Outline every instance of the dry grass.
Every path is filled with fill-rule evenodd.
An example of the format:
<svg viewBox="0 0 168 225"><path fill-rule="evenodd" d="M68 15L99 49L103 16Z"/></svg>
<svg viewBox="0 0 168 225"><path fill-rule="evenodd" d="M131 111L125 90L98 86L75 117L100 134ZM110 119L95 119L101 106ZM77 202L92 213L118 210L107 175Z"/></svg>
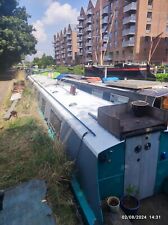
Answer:
<svg viewBox="0 0 168 225"><path fill-rule="evenodd" d="M39 115L37 105L32 92L29 88L26 88L20 101L17 108L19 118L13 118L11 121L5 122L4 127L0 132L0 190L34 178L45 179L48 184L48 199L56 216L58 225L76 225L80 223L77 222L69 184L73 163L69 161L64 153L64 147L58 140L54 141L49 138L46 127L42 119Z"/></svg>

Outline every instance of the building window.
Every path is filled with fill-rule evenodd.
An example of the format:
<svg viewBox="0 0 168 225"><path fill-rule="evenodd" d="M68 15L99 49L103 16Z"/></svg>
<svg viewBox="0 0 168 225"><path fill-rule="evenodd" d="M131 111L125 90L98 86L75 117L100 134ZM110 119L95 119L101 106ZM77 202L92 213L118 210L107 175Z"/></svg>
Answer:
<svg viewBox="0 0 168 225"><path fill-rule="evenodd" d="M146 32L149 33L151 32L151 24L147 24L146 27Z"/></svg>
<svg viewBox="0 0 168 225"><path fill-rule="evenodd" d="M153 0L148 0L148 5L151 6L153 5Z"/></svg>
<svg viewBox="0 0 168 225"><path fill-rule="evenodd" d="M151 21L152 19L152 12L147 12L147 21Z"/></svg>

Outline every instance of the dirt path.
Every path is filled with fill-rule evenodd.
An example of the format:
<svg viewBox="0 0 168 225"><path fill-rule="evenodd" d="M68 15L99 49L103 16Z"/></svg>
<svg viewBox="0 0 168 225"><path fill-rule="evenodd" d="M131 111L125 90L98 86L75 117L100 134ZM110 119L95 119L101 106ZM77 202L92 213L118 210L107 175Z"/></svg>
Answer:
<svg viewBox="0 0 168 225"><path fill-rule="evenodd" d="M12 81L11 80L9 81L0 81L0 108L2 105L4 100L9 92L9 88L11 87Z"/></svg>
<svg viewBox="0 0 168 225"><path fill-rule="evenodd" d="M2 79L4 80L0 80L0 106L1 108L5 99L8 95L12 87L13 79L11 79L14 78L18 80L23 80L25 76L25 74L23 70L22 71L18 71L15 76L16 77L10 77L12 78L10 79L6 80Z"/></svg>

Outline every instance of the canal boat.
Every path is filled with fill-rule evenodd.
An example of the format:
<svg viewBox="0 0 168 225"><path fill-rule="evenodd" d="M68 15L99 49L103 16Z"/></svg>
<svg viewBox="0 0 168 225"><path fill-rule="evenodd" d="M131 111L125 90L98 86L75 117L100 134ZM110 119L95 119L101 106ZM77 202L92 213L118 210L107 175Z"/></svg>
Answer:
<svg viewBox="0 0 168 225"><path fill-rule="evenodd" d="M167 120L165 111L158 109L148 105L146 113L142 116L138 117L134 114L130 103L118 104L104 100L75 88L67 84L60 84L55 80L42 76L35 75L27 77L36 93L39 107L49 128L53 131L55 135L66 147L66 151L70 158L75 164L75 169L73 173L71 184L76 199L81 209L86 224L93 225L103 225L105 220L105 214L102 205L105 199L111 196L115 196L119 198L125 194L128 187L131 185L135 187L139 194L139 199L144 199L154 195L162 191L164 182L168 176L168 143Z"/></svg>

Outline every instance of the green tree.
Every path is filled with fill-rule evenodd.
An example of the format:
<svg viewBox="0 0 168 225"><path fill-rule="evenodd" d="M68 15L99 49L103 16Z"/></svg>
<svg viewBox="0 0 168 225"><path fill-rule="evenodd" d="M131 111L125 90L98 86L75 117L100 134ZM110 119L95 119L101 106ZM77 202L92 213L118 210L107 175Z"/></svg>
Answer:
<svg viewBox="0 0 168 225"><path fill-rule="evenodd" d="M48 56L44 54L43 55L41 58L36 57L35 59L34 57L33 63L34 65L38 65L39 68L45 68L49 66L51 66L55 64L55 61L53 57L52 56Z"/></svg>
<svg viewBox="0 0 168 225"><path fill-rule="evenodd" d="M28 24L28 18L30 17L27 13L25 7L19 7L18 2L17 0L0 0L0 70L3 70L8 68L12 65L19 62L23 59L25 55L32 54L36 53L35 48L35 46L37 42L35 38L32 33L34 29L33 28L32 26Z"/></svg>

